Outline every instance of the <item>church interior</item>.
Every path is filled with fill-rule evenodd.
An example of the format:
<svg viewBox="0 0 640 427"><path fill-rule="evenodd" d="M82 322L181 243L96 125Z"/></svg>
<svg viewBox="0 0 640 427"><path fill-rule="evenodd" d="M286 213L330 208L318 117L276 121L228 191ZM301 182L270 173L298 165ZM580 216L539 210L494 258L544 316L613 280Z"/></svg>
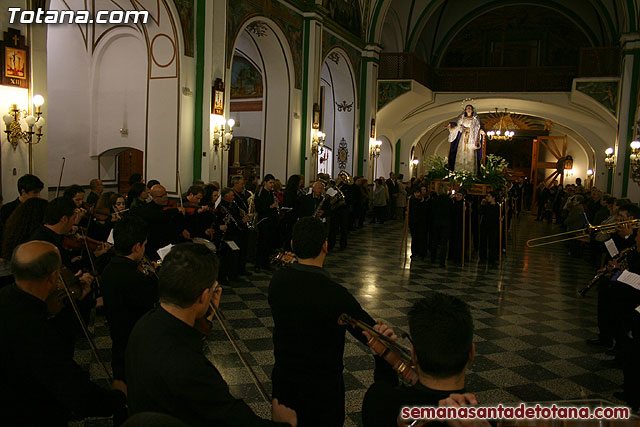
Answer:
<svg viewBox="0 0 640 427"><path fill-rule="evenodd" d="M438 293L462 302L472 317L473 348L462 373L462 387L443 388L472 393L478 406L533 404L630 408L628 426L640 422L640 232L640 0L95 0L5 0L0 15L0 108L3 119L0 147L1 202L12 209L0 214L2 239L0 270L0 321L11 312L4 300L11 286L21 291L20 248L41 237L26 225L61 230L63 197L72 199L80 244L61 258L62 266L92 277L88 299L84 290L75 313L86 330L73 325L72 359L95 385L128 393L130 415L146 406L132 402L141 387L116 376L113 303L99 281L107 281L110 257L120 256L117 223L139 213L150 236L132 249L136 262L149 261L160 284L158 308L169 300L162 289L164 246L204 240L217 254L216 273L222 294L202 351L232 395L262 420L272 420L272 399L284 391L281 341L294 313L307 317L298 307L277 315L274 285L292 269L302 275L312 270L291 267L286 255L307 259L295 249L302 218L320 218L327 238L319 257L322 272L373 319L389 325L421 381L425 373L415 329L416 306ZM345 399L332 423L308 416L311 406L281 397L281 404L298 412L298 425L384 426L365 412L380 369L365 339L342 327L343 347L336 397ZM110 413L99 414L65 408L62 426L142 425ZM237 421L231 408L224 418L181 418L174 405L155 409L183 422L154 425L272 425ZM76 19L82 11L115 17L114 23L38 21L38 10ZM320 349L339 326L324 331L318 324L308 329ZM22 340L0 327L1 348ZM303 367L308 388L315 388L314 366ZM31 192L48 203L26 209ZM143 12L147 22L126 21L130 11ZM18 358L0 355L5 370ZM127 376L132 362L130 337L127 349ZM213 302L219 287L204 291ZM430 346L450 349L447 340ZM397 425L418 426L398 417Z"/></svg>

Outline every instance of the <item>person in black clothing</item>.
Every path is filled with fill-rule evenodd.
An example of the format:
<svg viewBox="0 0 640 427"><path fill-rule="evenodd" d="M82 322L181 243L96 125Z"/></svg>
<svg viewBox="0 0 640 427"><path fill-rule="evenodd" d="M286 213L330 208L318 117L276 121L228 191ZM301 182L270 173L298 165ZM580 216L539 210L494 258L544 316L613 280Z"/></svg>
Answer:
<svg viewBox="0 0 640 427"><path fill-rule="evenodd" d="M262 269L270 269L270 259L273 251L279 247L279 203L274 193L273 189L275 182L275 178L272 174L268 174L264 177L262 185L257 194L254 201L256 209L258 225L257 226L258 235L256 255L255 271L258 272Z"/></svg>
<svg viewBox="0 0 640 427"><path fill-rule="evenodd" d="M445 267L445 262L447 255L447 247L450 231L450 221L451 207L453 203L448 193L449 187L442 183L438 189L438 194L431 202L429 215L430 219L430 236L431 263L438 261L440 267Z"/></svg>
<svg viewBox="0 0 640 427"><path fill-rule="evenodd" d="M205 231L209 224L206 224L207 215L205 215L209 210L208 204L202 204L205 191L203 186L195 185L191 185L182 199L183 204L185 208L185 229L188 231L191 238L195 237L206 238Z"/></svg>
<svg viewBox="0 0 640 427"><path fill-rule="evenodd" d="M378 370L374 372L374 383L367 391L363 400L362 415L364 427L382 427L395 426L402 406L438 406L439 402L454 393L464 393L466 370L473 360L475 353L475 346L473 342L473 320L468 305L456 297L433 292L415 304L408 313L410 334L412 339L411 353L414 367L419 375L419 382L409 387L400 387L396 372ZM382 332L387 328L383 325L374 325L375 330ZM472 395L467 395L472 403L476 399Z"/></svg>
<svg viewBox="0 0 640 427"><path fill-rule="evenodd" d="M126 206L133 214L138 209L144 207L148 202L148 198L150 190L144 183L140 182L133 184L127 194Z"/></svg>
<svg viewBox="0 0 640 427"><path fill-rule="evenodd" d="M466 190L461 188L454 194L453 201L451 208L450 222L451 221L449 248L449 260L457 264L461 264L463 255L462 251L463 227L463 216L465 223L465 239L467 238L469 227L466 217L466 212L469 208L465 209L466 201Z"/></svg>
<svg viewBox="0 0 640 427"><path fill-rule="evenodd" d="M388 188L389 194L389 202L387 206L388 212L387 217L392 220L396 219L396 207L397 201L399 194L399 190L398 185L396 181L394 172L389 172L389 178L384 182Z"/></svg>
<svg viewBox="0 0 640 427"><path fill-rule="evenodd" d="M411 235L411 257L414 258L426 259L427 251L427 235L426 231L427 225L427 214L426 212L427 206L420 187L414 187L412 190L412 195L409 200L409 207L408 211L409 217L409 228Z"/></svg>
<svg viewBox="0 0 640 427"><path fill-rule="evenodd" d="M0 208L0 241L2 241L2 233L8 219L15 209L22 203L31 198L39 198L44 185L42 181L37 176L29 174L26 174L19 178L17 184L19 196L14 201L4 204Z"/></svg>
<svg viewBox="0 0 640 427"><path fill-rule="evenodd" d="M88 374L77 365L68 353L64 340L47 319L48 315L45 301L58 291L61 259L56 247L48 242L32 241L21 245L15 250L11 262L11 270L17 282L0 290L0 376L2 383L0 394L0 411L3 425L31 425L66 426L71 419L93 416L109 416L115 413L121 414L125 411L126 397L123 391L103 389L89 380Z"/></svg>
<svg viewBox="0 0 640 427"><path fill-rule="evenodd" d="M343 250L347 248L349 228L349 211L351 204L349 197L348 185L339 177L341 183L343 184L339 188L334 180L330 182L330 186L335 189L342 188L341 190L342 194L339 193L330 200L331 211L329 227L328 244L329 252L334 249L337 240L338 232L340 235L340 242L339 240L340 249Z"/></svg>
<svg viewBox="0 0 640 427"><path fill-rule="evenodd" d="M191 426L236 426L241 427L287 425L297 426L296 413L273 400L273 422L258 418L243 401L232 396L227 385L217 369L205 356L202 349L202 333L195 329L196 320L206 316L211 305L217 309L223 291L217 284L218 258L203 245L192 243L176 245L165 258L159 274L158 291L161 305L147 313L137 322L130 336L126 351L126 376L130 409L132 414L151 411L169 414Z"/></svg>
<svg viewBox="0 0 640 427"><path fill-rule="evenodd" d="M282 243L285 250L291 251L291 239L293 227L299 216L300 202L303 195L301 190L304 183L301 175L292 175L287 182L284 192L283 208L287 208L284 212L281 222L282 223L283 239Z"/></svg>
<svg viewBox="0 0 640 427"><path fill-rule="evenodd" d="M251 217L247 214L250 212L249 193L245 189L245 180L241 177L238 176L231 179L234 196L232 203L236 205L242 216L241 225L240 232L236 239L236 242L240 249L237 254L238 258L236 263L237 267L237 274L241 276L249 276L252 274L246 270L246 265L248 257L249 245L249 227L246 225L251 221Z"/></svg>
<svg viewBox="0 0 640 427"><path fill-rule="evenodd" d="M303 196L300 201L299 218L306 217L314 215L319 218L325 223L330 212L330 202L328 197L324 193L324 184L320 181L316 181L312 187L312 193Z"/></svg>
<svg viewBox="0 0 640 427"><path fill-rule="evenodd" d="M485 263L488 259L489 268L496 268L498 265L499 257L499 221L500 217L499 206L497 203L498 194L495 192L491 192L483 199L479 208L480 219L479 222L479 249L480 263Z"/></svg>
<svg viewBox="0 0 640 427"><path fill-rule="evenodd" d="M104 189L104 185L100 179L92 179L89 184L91 190L87 198L86 203L91 206L95 206L99 199Z"/></svg>
<svg viewBox="0 0 640 427"><path fill-rule="evenodd" d="M125 381L125 350L130 333L138 319L153 307L157 300L157 278L154 274L146 275L138 270L138 265L144 256L148 230L148 226L140 219L134 216L125 218L116 224L113 234L116 254L104 270L101 281L106 317L112 341L112 366L114 381Z"/></svg>
<svg viewBox="0 0 640 427"><path fill-rule="evenodd" d="M175 208L167 208L168 202L168 194L165 188L160 185L154 185L150 192L153 199L152 201L133 211L133 215L137 215L147 223L149 227L149 232L148 241L146 247L146 255L153 261L159 259L157 250L171 244L175 244L179 242L183 239L187 239L191 237L189 233L184 227L184 209L179 207Z"/></svg>
<svg viewBox="0 0 640 427"><path fill-rule="evenodd" d="M215 236L214 243L218 249L218 255L221 259L221 264L219 277L222 284L225 285L229 284L231 280L237 279L239 271L238 262L239 258L237 254L240 251L232 249L231 244L226 242L233 242L237 245L246 227L243 221L243 217L240 212L237 204L233 203L235 196L233 190L229 188L224 188L221 193L221 200L216 211L215 225L222 231Z"/></svg>
<svg viewBox="0 0 640 427"><path fill-rule="evenodd" d="M300 426L318 426L325 427L342 426L345 418L345 393L343 377L343 358L346 330L361 342L366 343L365 337L360 330L338 325L338 318L343 312L367 324L375 323L350 293L340 285L322 268L327 252L325 227L318 218L306 217L301 219L294 225L292 246L299 262L275 272L269 285L268 300L275 324L273 334L275 363L272 374L273 396L297 412ZM382 364L381 369L392 369L382 358L376 357L376 365ZM322 339L322 345L318 345L318 339Z"/></svg>

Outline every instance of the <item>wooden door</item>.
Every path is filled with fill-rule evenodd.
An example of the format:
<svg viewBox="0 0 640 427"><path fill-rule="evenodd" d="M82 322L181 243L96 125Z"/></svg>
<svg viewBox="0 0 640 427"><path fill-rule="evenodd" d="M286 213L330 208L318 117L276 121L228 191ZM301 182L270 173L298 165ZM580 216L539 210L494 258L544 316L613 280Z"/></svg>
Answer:
<svg viewBox="0 0 640 427"><path fill-rule="evenodd" d="M118 156L118 191L122 194L126 194L129 190L129 180L130 176L136 173L143 174L143 152L136 149L130 149L120 153Z"/></svg>
<svg viewBox="0 0 640 427"><path fill-rule="evenodd" d="M567 136L538 136L533 142L531 168L531 172L533 188L533 197L532 206L536 204L537 191L536 190L538 185L537 178L539 169L554 169L554 172L544 179L545 186L559 176L559 183L563 185L564 173L564 169L561 170L558 166L559 162L567 156ZM555 161L547 162L539 161L540 153L540 144L550 152L553 156Z"/></svg>

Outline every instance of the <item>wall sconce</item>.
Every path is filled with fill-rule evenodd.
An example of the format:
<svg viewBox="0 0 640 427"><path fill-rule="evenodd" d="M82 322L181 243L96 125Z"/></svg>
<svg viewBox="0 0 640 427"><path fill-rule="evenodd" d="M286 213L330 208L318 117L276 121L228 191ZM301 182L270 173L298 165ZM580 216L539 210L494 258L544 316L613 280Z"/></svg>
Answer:
<svg viewBox="0 0 640 427"><path fill-rule="evenodd" d="M317 154L319 149L320 149L324 146L324 142L326 138L326 134L319 130L315 129L313 130L312 131L312 141L311 146L312 154Z"/></svg>
<svg viewBox="0 0 640 427"><path fill-rule="evenodd" d="M420 162L419 163L419 159L416 158L411 161L411 163L414 168L417 167Z"/></svg>
<svg viewBox="0 0 640 427"><path fill-rule="evenodd" d="M378 140L371 140L370 143L370 157L371 159L375 158L376 160L380 156L382 141Z"/></svg>
<svg viewBox="0 0 640 427"><path fill-rule="evenodd" d="M3 115L3 119L6 127L5 132L9 141L15 150L21 139L27 144L35 144L39 143L43 135L42 130L45 121L42 116L41 107L44 102L44 98L40 95L33 96L34 115L27 115L26 111L21 112L16 104L12 104L7 115ZM25 115L25 121L28 127L26 131L22 131L22 126L20 122L21 114ZM34 135L37 137L35 141L32 140ZM34 132L34 126L36 129Z"/></svg>
<svg viewBox="0 0 640 427"><path fill-rule="evenodd" d="M614 150L611 146L605 150L606 157L605 160L605 164L607 168L607 169L611 170L615 168L616 164L615 163L615 159Z"/></svg>
<svg viewBox="0 0 640 427"><path fill-rule="evenodd" d="M212 101L211 114L215 115L224 116L224 84L221 78L216 78L216 79L212 88Z"/></svg>
<svg viewBox="0 0 640 427"><path fill-rule="evenodd" d="M587 176L587 179L591 180L592 178L593 180L594 175L594 171L592 169L588 169L586 172Z"/></svg>
<svg viewBox="0 0 640 427"><path fill-rule="evenodd" d="M630 155L631 177L635 183L640 184L640 141L636 140L631 142L630 146L631 146L632 151Z"/></svg>
<svg viewBox="0 0 640 427"><path fill-rule="evenodd" d="M233 137L233 127L235 124L235 120L231 118L225 122L225 117L218 115L214 116L215 123L213 133L213 139L212 141L213 147L216 152L219 150L227 151L230 149L231 141Z"/></svg>

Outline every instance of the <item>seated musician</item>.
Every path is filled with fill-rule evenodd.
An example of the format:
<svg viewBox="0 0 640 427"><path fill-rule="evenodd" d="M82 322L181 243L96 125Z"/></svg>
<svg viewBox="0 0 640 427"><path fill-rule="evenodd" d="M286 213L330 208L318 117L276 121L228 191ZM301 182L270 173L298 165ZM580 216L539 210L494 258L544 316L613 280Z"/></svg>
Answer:
<svg viewBox="0 0 640 427"><path fill-rule="evenodd" d="M362 414L364 427L378 426L382 427L395 426L397 418L403 406L438 406L439 401L445 399L450 395L464 393L466 368L471 364L475 354L475 346L473 342L473 321L468 305L456 297L434 292L426 298L414 304L408 314L409 329L413 344L411 349L413 364L419 375L419 383L410 387L401 387L397 376L394 372L375 370L374 375L374 383L366 392L363 403ZM386 325L375 325L374 329L384 332Z"/></svg>
<svg viewBox="0 0 640 427"><path fill-rule="evenodd" d="M268 301L271 308L275 325L273 335L275 362L272 374L273 395L286 405L297 411L301 426L320 426L325 427L342 426L345 419L345 393L343 375L343 358L346 330L361 342L366 343L365 337L359 329L338 325L338 318L343 313L368 324L375 323L371 316L365 312L356 299L322 268L327 252L327 242L324 224L318 218L306 217L300 219L294 226L292 244L298 263L274 272L269 288ZM381 365L379 369L391 371L390 365L377 356L375 365Z"/></svg>
<svg viewBox="0 0 640 427"><path fill-rule="evenodd" d="M146 253L149 258L154 261L158 259L157 250L169 244L175 244L183 240L191 237L188 231L184 227L184 209L179 207L175 208L168 208L168 202L169 200L167 191L164 186L157 184L151 188L150 193L152 197L152 201L135 210L133 213L146 221L149 227L149 232L148 241L146 247Z"/></svg>
<svg viewBox="0 0 640 427"><path fill-rule="evenodd" d="M144 221L134 216L129 216L116 223L113 234L116 254L104 270L101 281L106 317L112 341L112 366L114 380L125 382L124 364L125 350L130 333L138 319L153 307L157 300L157 277L153 274L146 275L137 269L144 255L148 231L148 227Z"/></svg>
<svg viewBox="0 0 640 427"><path fill-rule="evenodd" d="M223 290L217 286L218 258L203 245L192 243L176 245L165 258L159 273L158 291L161 305L146 314L138 321L131 334L126 351L126 376L130 409L133 414L141 412L159 412L173 416L191 426L236 426L241 427L280 425L297 425L295 412L273 401L273 422L259 418L243 401L232 396L227 385L217 369L205 356L202 349L202 333L194 328L197 319L206 316L211 304L216 310Z"/></svg>
<svg viewBox="0 0 640 427"><path fill-rule="evenodd" d="M66 188L63 193L63 197L71 199L74 203L76 207L78 214L76 220L76 224L81 224L86 226L88 217L87 212L83 207L85 195L84 189L80 185L74 184Z"/></svg>
<svg viewBox="0 0 640 427"><path fill-rule="evenodd" d="M47 301L53 294L58 292L61 257L56 247L50 243L41 241L32 241L16 247L11 262L11 269L16 283L0 290L0 376L2 383L0 394L0 410L3 425L33 425L66 426L69 420L75 417L106 416L125 411L126 397L122 391L104 389L91 382L87 373L78 366L68 352L64 340L47 320Z"/></svg>

